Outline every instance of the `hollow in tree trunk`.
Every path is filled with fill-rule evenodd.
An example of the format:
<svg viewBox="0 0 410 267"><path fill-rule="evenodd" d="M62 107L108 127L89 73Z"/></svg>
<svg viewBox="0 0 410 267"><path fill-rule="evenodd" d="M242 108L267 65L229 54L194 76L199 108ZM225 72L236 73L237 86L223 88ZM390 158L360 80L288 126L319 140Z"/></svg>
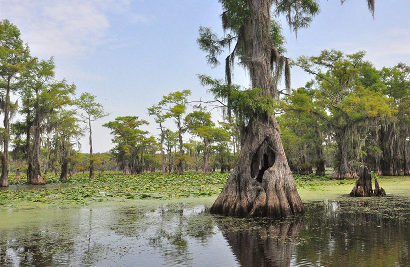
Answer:
<svg viewBox="0 0 410 267"><path fill-rule="evenodd" d="M283 217L303 213L304 207L295 186L293 177L287 161L280 136L279 126L275 117L265 114L259 114L250 118L246 127L242 129L242 148L235 166L226 185L211 208L211 212L225 215L246 217L255 216ZM270 13L272 2L264 0L247 0L250 17L243 30L245 64L248 67L253 88L261 88L265 95L273 97L277 94L276 87L271 78L272 62L271 64L272 41L270 36L271 22L271 17Z"/></svg>
<svg viewBox="0 0 410 267"><path fill-rule="evenodd" d="M257 216L284 217L298 214L303 212L304 208L295 186L292 174L288 165L280 137L278 125L274 117L270 117L265 120L257 119L249 123L246 129L244 143L237 162L225 187L211 208L211 212L225 215L242 217Z"/></svg>

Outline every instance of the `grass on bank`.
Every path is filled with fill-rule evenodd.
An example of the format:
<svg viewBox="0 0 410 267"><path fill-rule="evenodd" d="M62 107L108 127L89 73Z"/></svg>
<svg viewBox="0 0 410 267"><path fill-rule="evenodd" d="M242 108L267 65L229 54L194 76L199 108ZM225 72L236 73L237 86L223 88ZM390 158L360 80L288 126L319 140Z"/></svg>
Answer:
<svg viewBox="0 0 410 267"><path fill-rule="evenodd" d="M58 180L58 176L51 174L46 175L47 184L43 186L31 186L25 184L25 177L16 180L14 176L10 177L11 187L0 189L0 207L15 207L26 204L35 203L42 204L67 205L87 204L109 200L144 199L159 199L163 200L183 198L213 196L219 194L229 176L228 172L224 174L218 173L204 174L192 172L187 172L183 175L154 173L147 173L136 175L124 175L119 173L105 172L96 175L95 180L88 180L88 173L78 173L63 183ZM327 176L322 177L310 175L294 175L298 191L304 201L321 199L349 193L355 182L354 180L332 180ZM386 189L387 193L391 193L390 190L402 193L410 191L410 177L382 177L379 181L382 187Z"/></svg>

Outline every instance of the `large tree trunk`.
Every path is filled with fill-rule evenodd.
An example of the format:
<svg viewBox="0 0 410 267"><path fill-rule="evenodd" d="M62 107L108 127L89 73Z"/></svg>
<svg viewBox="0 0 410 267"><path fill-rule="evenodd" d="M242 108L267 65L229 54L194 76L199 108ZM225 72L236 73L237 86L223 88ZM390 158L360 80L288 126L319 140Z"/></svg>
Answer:
<svg viewBox="0 0 410 267"><path fill-rule="evenodd" d="M325 160L323 158L319 158L316 163L316 171L315 175L318 176L325 176Z"/></svg>
<svg viewBox="0 0 410 267"><path fill-rule="evenodd" d="M336 137L335 137L337 145L336 160L337 161L332 178L337 179L354 179L358 177L356 170L352 169L349 163L348 149L351 148L351 144L348 142L348 138L347 129L345 128L336 131Z"/></svg>
<svg viewBox="0 0 410 267"><path fill-rule="evenodd" d="M63 157L62 161L60 177L60 181L64 182L68 180L68 175L69 155L69 151L65 144L63 142L63 149L62 154L63 152Z"/></svg>
<svg viewBox="0 0 410 267"><path fill-rule="evenodd" d="M382 174L386 176L403 175L409 175L408 163L408 148L409 144L408 137L408 130L405 125L398 124L395 122L388 122L381 126L380 133L380 146L382 149L382 156L380 162Z"/></svg>
<svg viewBox="0 0 410 267"><path fill-rule="evenodd" d="M248 125L243 130L242 141L242 148L235 166L225 187L211 208L212 213L235 216L265 216L278 217L294 215L304 212L304 207L295 186L292 174L288 165L280 136L279 127L275 117L261 114L250 119ZM250 59L245 62L249 69L253 88L261 88L264 94L273 97L277 93L273 91L271 76L271 54L272 44L270 36L271 20L270 11L272 2L265 0L247 0L251 16L244 28L245 57Z"/></svg>
<svg viewBox="0 0 410 267"><path fill-rule="evenodd" d="M10 109L10 78L8 81L5 99L4 108L4 124L3 145L2 166L2 170L0 180L0 187L7 187L9 184L8 180L9 168L9 159L8 155L9 155L8 151L10 136L9 138L10 132L10 125L9 121Z"/></svg>
<svg viewBox="0 0 410 267"><path fill-rule="evenodd" d="M264 121L259 119L250 122L245 133L244 144L242 148L237 162L225 187L211 208L211 212L225 215L245 217L252 216L259 216L282 217L294 215L304 212L304 208L295 186L292 174L288 165L281 141L280 136L279 127L274 117L271 117Z"/></svg>
<svg viewBox="0 0 410 267"><path fill-rule="evenodd" d="M394 167L394 163L395 159L394 154L394 144L396 140L394 123L386 123L386 125L382 125L381 129L380 130L380 144L382 149L381 168L382 174L386 176L392 176L395 174Z"/></svg>

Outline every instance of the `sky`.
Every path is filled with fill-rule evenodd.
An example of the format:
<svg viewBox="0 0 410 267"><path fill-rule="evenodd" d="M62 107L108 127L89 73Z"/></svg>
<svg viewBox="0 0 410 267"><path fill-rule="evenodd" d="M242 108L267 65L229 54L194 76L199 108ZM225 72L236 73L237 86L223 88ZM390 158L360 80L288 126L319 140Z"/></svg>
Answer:
<svg viewBox="0 0 410 267"><path fill-rule="evenodd" d="M54 57L57 77L76 84L78 93L89 92L97 96L98 100L110 115L93 123L94 152L106 152L112 147L110 131L101 125L119 116L136 115L152 123L145 129L157 133L156 125L147 113L147 108L160 100L162 96L177 90L189 89L192 91L191 100L209 100L213 97L199 82L197 74L206 74L216 78L224 78L223 65L212 68L206 63L205 53L200 50L196 41L199 27L206 26L222 36L220 15L222 10L218 0L4 0L0 0L0 19L8 19L20 29L23 39L30 47L32 55L44 59ZM410 63L410 0L377 0L374 19L368 10L366 0L347 0L342 6L339 0L319 0L321 12L313 20L309 28L299 30L297 37L287 26L283 18L278 18L283 24L283 32L286 38L287 57L296 58L302 55L311 56L318 55L323 49L337 49L347 53L363 50L367 51L367 59L374 63L376 67L393 66L399 62ZM298 88L311 78L301 70L292 68L292 88ZM249 78L246 72L237 67L234 76L234 82L249 87ZM81 151L88 151L87 137L83 137Z"/></svg>

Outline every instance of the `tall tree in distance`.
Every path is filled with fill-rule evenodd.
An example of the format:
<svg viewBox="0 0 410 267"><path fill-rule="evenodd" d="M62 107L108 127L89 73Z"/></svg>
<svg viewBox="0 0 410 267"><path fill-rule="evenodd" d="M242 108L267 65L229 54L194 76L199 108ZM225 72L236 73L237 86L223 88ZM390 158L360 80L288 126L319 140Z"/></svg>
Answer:
<svg viewBox="0 0 410 267"><path fill-rule="evenodd" d="M3 147L2 164L2 170L0 180L0 186L4 187L8 186L9 160L10 125L10 114L13 104L10 98L10 94L18 89L18 84L20 81L21 73L23 72L28 60L29 53L28 48L24 47L23 42L20 37L20 32L18 28L7 20L0 21L0 89L2 93L1 106L4 116L3 124L4 128L2 134Z"/></svg>
<svg viewBox="0 0 410 267"><path fill-rule="evenodd" d="M74 110L60 110L54 118L56 126L54 134L55 138L60 149L61 167L60 177L60 181L67 181L69 168L70 156L72 152L75 141L83 134L80 127L78 119Z"/></svg>
<svg viewBox="0 0 410 267"><path fill-rule="evenodd" d="M161 155L161 165L162 173L166 173L166 160L165 153L164 149L165 135L166 128L164 127L164 123L166 119L163 108L160 104L158 104L152 106L148 108L148 112L150 116L154 116L154 121L158 124L160 132L160 143L159 143Z"/></svg>
<svg viewBox="0 0 410 267"><path fill-rule="evenodd" d="M174 119L177 127L178 138L179 150L179 154L177 160L177 173L182 174L184 170L184 161L183 138L183 134L185 130L183 126L183 116L186 111L186 106L188 101L187 97L191 94L191 90L181 90L183 91L178 91L171 93L163 98L160 102L160 105L162 105L166 111L166 117Z"/></svg>
<svg viewBox="0 0 410 267"><path fill-rule="evenodd" d="M81 116L85 123L87 123L87 127L89 131L89 144L90 148L89 163L89 178L92 179L94 178L94 163L93 154L92 131L92 122L102 118L108 115L104 111L103 107L100 103L96 102L96 96L92 95L89 93L82 93L76 101L77 105L83 112L80 116Z"/></svg>
<svg viewBox="0 0 410 267"><path fill-rule="evenodd" d="M112 142L116 145L113 149L114 154L124 174L132 174L141 173L144 169L145 152L150 150L157 145L154 138L150 136L147 136L148 132L140 129L141 126L150 124L146 120L140 119L136 116L122 116L116 118L116 119L105 124L102 126L109 128L114 136ZM154 150L152 154L156 154Z"/></svg>
<svg viewBox="0 0 410 267"><path fill-rule="evenodd" d="M208 53L207 57L209 64L218 64L217 56L226 48L234 47L225 61L226 77L226 83L201 75L202 84L210 86L215 96L227 102L228 109L232 109L241 117L241 149L237 162L225 187L211 208L211 212L225 215L240 216L262 216L281 217L299 214L305 210L295 186L294 180L285 155L280 135L279 126L272 110L274 102L280 92L278 88L278 82L284 71L287 90L290 88L290 81L289 60L281 54L278 48L278 40L275 36L271 13L273 4L277 14L285 14L290 27L295 30L309 25L313 15L318 14L319 6L316 0L220 0L223 8L222 19L223 27L226 33L223 38L219 38L208 28L200 28L200 36L198 40L200 47ZM247 90L240 90L238 86L232 86L231 72L235 58L239 59L239 63L249 71L252 89Z"/></svg>
<svg viewBox="0 0 410 267"><path fill-rule="evenodd" d="M403 63L400 63L391 68L383 68L381 72L381 78L386 85L384 92L384 94L390 98L392 107L398 111L394 117L386 120L382 123L379 133L379 145L382 149L381 166L381 171L383 175L410 175L409 163L410 159L409 155L410 151L410 66Z"/></svg>
<svg viewBox="0 0 410 267"><path fill-rule="evenodd" d="M211 148L212 143L219 139L223 140L225 136L223 136L221 128L217 128L211 118L211 113L207 111L204 107L200 107L188 114L185 118L185 126L192 134L201 138L203 143L203 172L208 173L212 171L210 164L210 158L212 147Z"/></svg>
<svg viewBox="0 0 410 267"><path fill-rule="evenodd" d="M40 162L41 140L42 135L48 126L47 121L56 111L63 108L72 102L71 97L74 93L75 89L75 85L69 85L65 80L61 81L55 81L54 76L54 70L55 66L53 60L39 60L33 57L27 67L26 71L23 76L23 84L21 88L21 93L23 105L22 110L26 118L26 154L28 163L27 176L27 180L29 184L44 184L45 182L41 173Z"/></svg>

